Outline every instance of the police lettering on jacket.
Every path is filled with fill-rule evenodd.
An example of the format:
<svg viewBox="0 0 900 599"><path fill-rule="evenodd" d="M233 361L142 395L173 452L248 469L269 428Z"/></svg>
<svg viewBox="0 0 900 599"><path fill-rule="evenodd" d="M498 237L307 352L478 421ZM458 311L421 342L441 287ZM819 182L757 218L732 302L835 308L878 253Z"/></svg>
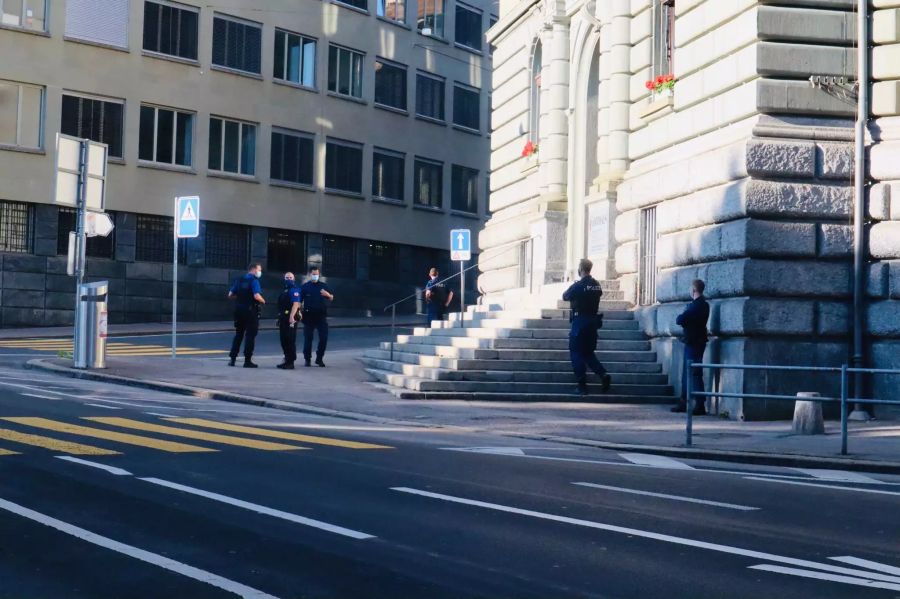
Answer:
<svg viewBox="0 0 900 599"><path fill-rule="evenodd" d="M594 279L589 274L580 280L574 283L567 289L563 295L563 299L570 302L572 313L571 318L586 317L596 317L598 313L600 300L602 296L602 291L600 283Z"/></svg>

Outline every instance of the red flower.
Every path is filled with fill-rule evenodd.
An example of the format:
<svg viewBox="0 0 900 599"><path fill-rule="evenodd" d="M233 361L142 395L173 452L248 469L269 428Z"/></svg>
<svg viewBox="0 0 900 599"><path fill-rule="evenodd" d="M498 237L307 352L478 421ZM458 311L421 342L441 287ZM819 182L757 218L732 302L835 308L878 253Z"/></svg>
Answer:
<svg viewBox="0 0 900 599"><path fill-rule="evenodd" d="M525 157L531 156L535 152L535 147L532 141L528 140L525 145L522 152L522 156Z"/></svg>
<svg viewBox="0 0 900 599"><path fill-rule="evenodd" d="M654 82L651 80L649 80L645 82L645 87L649 90L653 90L655 86Z"/></svg>
<svg viewBox="0 0 900 599"><path fill-rule="evenodd" d="M665 82L671 82L675 79L673 74L669 74L665 76Z"/></svg>
<svg viewBox="0 0 900 599"><path fill-rule="evenodd" d="M665 80L664 76L661 75L656 78L655 83L658 86L663 84L664 82L665 84Z"/></svg>

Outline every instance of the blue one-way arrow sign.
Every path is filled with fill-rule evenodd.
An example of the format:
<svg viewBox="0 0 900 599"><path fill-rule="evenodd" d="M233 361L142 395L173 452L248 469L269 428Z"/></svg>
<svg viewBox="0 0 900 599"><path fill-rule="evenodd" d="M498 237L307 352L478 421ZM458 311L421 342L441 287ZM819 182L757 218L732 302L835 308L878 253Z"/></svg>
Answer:
<svg viewBox="0 0 900 599"><path fill-rule="evenodd" d="M471 233L469 229L455 229L451 231L451 260L456 261L467 261L471 260Z"/></svg>
<svg viewBox="0 0 900 599"><path fill-rule="evenodd" d="M176 197L175 218L176 225L175 230L177 238L195 238L199 236L200 224L199 202L200 200L198 196Z"/></svg>

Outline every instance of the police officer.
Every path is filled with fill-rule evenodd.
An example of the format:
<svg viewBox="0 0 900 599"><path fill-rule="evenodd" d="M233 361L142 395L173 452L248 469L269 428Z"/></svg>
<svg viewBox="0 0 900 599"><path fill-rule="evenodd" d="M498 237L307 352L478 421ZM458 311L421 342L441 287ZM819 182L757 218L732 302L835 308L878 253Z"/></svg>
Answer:
<svg viewBox="0 0 900 599"><path fill-rule="evenodd" d="M611 382L611 377L595 355L595 351L598 337L597 330L602 324L602 316L598 315L600 299L602 295L600 283L590 276L593 264L589 259L583 259L579 262L578 273L580 280L571 285L563 295L563 300L571 303L569 344L570 356L577 383L576 393L583 396L588 393L586 375L588 367L602 378L602 392L608 392Z"/></svg>
<svg viewBox="0 0 900 599"><path fill-rule="evenodd" d="M426 325L430 327L433 320L443 320L447 313L450 304L454 296L452 291L443 282L439 280L439 269L432 267L429 272L429 279L426 284L425 289L425 298L427 309L427 321Z"/></svg>
<svg viewBox="0 0 900 599"><path fill-rule="evenodd" d="M231 346L229 366L234 366L243 340L244 346L244 368L254 368L258 366L252 360L255 344L255 338L258 332L261 305L266 304L261 292L259 280L262 274L262 266L258 263L252 263L248 268L248 272L234 282L228 293L228 298L236 301L234 316L235 335Z"/></svg>
<svg viewBox="0 0 900 599"><path fill-rule="evenodd" d="M323 360L326 349L328 336L327 303L333 301L334 297L330 288L320 280L321 275L319 267L312 267L310 271L309 280L301 286L300 291L301 310L304 334L304 344L303 351L306 367L311 366L312 341L314 333L318 332L318 340L315 363L320 367L325 367Z"/></svg>
<svg viewBox="0 0 900 599"><path fill-rule="evenodd" d="M300 291L295 282L294 273L288 272L284 274L283 289L278 298L278 322L280 342L284 355L284 361L275 367L282 369L294 369L294 363L297 356L296 347L297 325L300 307Z"/></svg>
<svg viewBox="0 0 900 599"><path fill-rule="evenodd" d="M691 284L691 296L692 300L683 313L676 318L676 324L683 327L684 333L682 340L684 345L682 377L682 390L679 402L676 407L672 408L672 412L685 412L687 408L686 384L688 375L693 378L692 385L694 390L701 391L705 389L701 369L694 369L688 374L687 367L688 360L695 363L702 363L708 339L707 326L710 313L710 307L704 295L705 283L699 279L694 279ZM693 412L694 415L706 415L705 399L697 399Z"/></svg>

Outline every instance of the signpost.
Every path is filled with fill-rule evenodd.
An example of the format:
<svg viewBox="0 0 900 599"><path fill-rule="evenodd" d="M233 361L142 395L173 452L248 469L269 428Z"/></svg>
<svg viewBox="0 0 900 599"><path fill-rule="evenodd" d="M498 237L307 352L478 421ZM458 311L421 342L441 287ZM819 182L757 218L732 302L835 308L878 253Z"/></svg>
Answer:
<svg viewBox="0 0 900 599"><path fill-rule="evenodd" d="M471 231L468 229L455 229L451 231L450 239L451 253L451 260L460 262L460 317L461 327L464 327L465 301L465 279L464 270L465 262L471 260Z"/></svg>
<svg viewBox="0 0 900 599"><path fill-rule="evenodd" d="M175 197L174 216L173 257L173 267L172 276L173 280L172 303L172 331L171 346L172 358L176 358L177 352L177 295L178 273L178 240L182 238L195 238L199 236L200 230L200 198L197 196Z"/></svg>

